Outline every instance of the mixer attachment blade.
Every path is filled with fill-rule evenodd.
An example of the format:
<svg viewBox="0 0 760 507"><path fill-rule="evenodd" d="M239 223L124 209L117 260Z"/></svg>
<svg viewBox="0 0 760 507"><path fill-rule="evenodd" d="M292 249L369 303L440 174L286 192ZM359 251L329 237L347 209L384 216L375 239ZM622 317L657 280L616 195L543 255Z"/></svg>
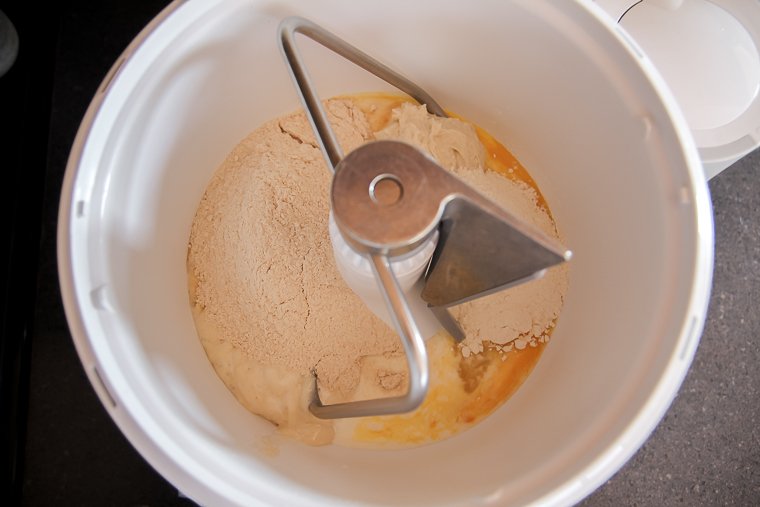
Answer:
<svg viewBox="0 0 760 507"><path fill-rule="evenodd" d="M527 229L512 217L498 210L488 211L470 199L456 196L447 204L441 218L439 241L426 276L425 284L421 298L433 307L447 307L457 305L541 277L547 268L570 259L570 253L548 238Z"/></svg>
<svg viewBox="0 0 760 507"><path fill-rule="evenodd" d="M540 276L551 266L570 259L570 253L553 239L521 222L438 165L414 147L397 141L374 141L359 147L344 157L295 45L295 32L305 35L407 93L426 106L431 113L446 117L441 107L423 90L407 79L313 23L299 17L290 17L280 23L280 46L328 165L334 172L331 193L332 212L341 234L350 246L369 260L377 284L405 351L409 370L409 388L404 396L324 405L320 398L315 374L314 398L309 408L319 418L345 418L408 412L417 408L426 396L429 380L429 369L424 341L404 293L392 269L391 259L412 251L439 233L439 239L426 273L422 297L444 328L457 339L464 335L446 308L465 302ZM390 188L390 192L381 196L375 192L381 187Z"/></svg>
<svg viewBox="0 0 760 507"><path fill-rule="evenodd" d="M441 308L459 304L541 276L547 268L568 260L571 254L553 239L525 224L451 174L415 148L397 141L375 141L357 148L340 162L333 178L331 202L335 219L345 239L359 252L396 256L415 248L438 230L439 239L427 272L421 296L430 306ZM383 180L390 180L399 190L397 199L392 204L379 202L372 197L371 188Z"/></svg>

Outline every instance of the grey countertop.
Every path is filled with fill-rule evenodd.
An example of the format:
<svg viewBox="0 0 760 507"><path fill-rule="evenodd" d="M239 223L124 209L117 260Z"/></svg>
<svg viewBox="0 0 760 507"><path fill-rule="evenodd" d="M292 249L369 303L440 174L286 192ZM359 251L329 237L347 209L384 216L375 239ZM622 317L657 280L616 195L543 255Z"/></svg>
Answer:
<svg viewBox="0 0 760 507"><path fill-rule="evenodd" d="M734 505L751 506L760 505L760 152L755 152L744 158L709 182L714 209L715 239L715 263L712 293L705 327L694 361L674 402L647 442L620 472L582 503L585 507L632 505L689 505L693 506Z"/></svg>

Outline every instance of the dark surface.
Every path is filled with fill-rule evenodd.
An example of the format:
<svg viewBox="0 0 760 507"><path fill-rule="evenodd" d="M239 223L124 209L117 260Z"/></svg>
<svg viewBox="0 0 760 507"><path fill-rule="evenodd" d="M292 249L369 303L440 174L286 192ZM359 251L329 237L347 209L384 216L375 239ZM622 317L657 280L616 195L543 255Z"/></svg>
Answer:
<svg viewBox="0 0 760 507"><path fill-rule="evenodd" d="M23 330L31 330L31 364L26 435L21 427L23 486L18 504L35 505L125 506L130 505L190 505L136 453L116 428L90 386L75 353L62 310L56 273L55 236L58 195L68 152L87 105L109 67L138 31L165 5L164 1L118 2L72 1L60 4L60 24L54 15L45 29L21 35L23 45L30 35L53 45L55 65L25 68L32 76L53 74L49 122L39 110L22 133L27 142L35 143L38 159L19 163L17 171L32 200L7 199L30 207L31 218L22 237L22 253L8 273L28 290L19 298L4 296L3 305L13 298L9 322L3 329L3 355L23 363ZM753 154L710 183L716 214L716 260L714 286L706 328L694 363L675 402L648 442L617 475L582 504L587 505L760 505L760 310L760 154ZM39 154L47 154L47 175L41 226L31 227L36 203L43 202L40 176L45 174ZM34 303L34 277L38 279L32 326L23 309ZM45 86L32 89L44 106ZM3 397L3 421L12 420L8 411ZM10 15L13 7L6 2L0 8ZM34 14L27 3L25 19L32 19ZM26 415L26 404L21 400L19 414ZM38 237L41 241L39 264L36 252ZM3 269L11 258L3 251ZM12 193L5 187L4 199Z"/></svg>
<svg viewBox="0 0 760 507"><path fill-rule="evenodd" d="M0 8L6 15L0 31L0 41L6 41L1 53L7 56L14 54L9 48L18 48L17 56L8 58L5 63L15 62L0 79L0 121L3 127L0 145L0 165L3 175L3 183L0 187L0 293L0 372L0 449L3 490L8 492L10 498L16 498L20 490L25 436L31 336L34 320L40 238L40 226L45 184L49 124L57 27L56 8L50 8L46 19L34 19L26 14L20 5L0 4ZM13 32L26 39L31 34L35 35L36 44L14 44Z"/></svg>
<svg viewBox="0 0 760 507"><path fill-rule="evenodd" d="M42 166L25 162L16 171L26 179L30 171L43 173L47 154L46 191L42 211L38 281L33 325L25 451L19 463L22 471L21 498L11 489L12 504L37 505L122 506L133 505L193 505L183 498L138 455L114 425L89 384L74 349L64 316L58 286L55 245L58 200L67 157L79 124L92 97L109 68L131 40L168 2L143 0L137 3L109 1L71 1L58 4L61 18L51 17L47 6L43 17L39 15L43 5L33 2L14 2L0 5L18 27L21 47L39 48L25 67L21 57L12 71L21 71L28 76L24 81L33 81L47 70L51 73L52 92L33 85L34 96L25 88L8 100L13 103L23 101L24 107L35 110L35 101L47 100L51 105L46 118L34 117L39 127L24 139L30 144L22 151L42 154ZM36 56L48 49L54 58L49 65ZM22 222L20 229L30 228L39 218ZM3 343L11 342L12 336L3 334ZM25 23L29 30L20 30Z"/></svg>
<svg viewBox="0 0 760 507"><path fill-rule="evenodd" d="M706 506L721 505L760 506L760 153L756 152L740 161L710 182L715 218L715 265L712 294L705 328L693 364L673 404L646 444L620 472L582 504L588 507L631 505L669 505Z"/></svg>

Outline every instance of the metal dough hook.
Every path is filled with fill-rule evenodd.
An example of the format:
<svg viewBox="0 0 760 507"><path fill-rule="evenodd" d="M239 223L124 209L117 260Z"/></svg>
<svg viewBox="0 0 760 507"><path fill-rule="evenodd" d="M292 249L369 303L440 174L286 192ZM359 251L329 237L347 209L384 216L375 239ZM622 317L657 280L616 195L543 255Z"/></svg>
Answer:
<svg viewBox="0 0 760 507"><path fill-rule="evenodd" d="M327 419L401 413L415 410L423 401L428 390L429 372L424 340L392 268L390 259L416 249L438 231L439 239L426 273L422 297L445 328L455 336L462 333L446 308L542 276L548 267L569 260L571 254L551 238L529 227L458 179L413 147L397 141L376 141L365 144L344 157L295 45L295 33L301 33L396 87L427 107L432 114L446 117L444 110L424 90L378 61L311 22L300 17L288 17L279 26L280 46L328 165L334 172L331 193L332 212L341 234L354 250L366 256L405 351L409 370L409 389L403 396L326 405L320 399L315 377L314 398L309 408L316 417ZM375 199L374 189L380 184L396 188L392 201Z"/></svg>

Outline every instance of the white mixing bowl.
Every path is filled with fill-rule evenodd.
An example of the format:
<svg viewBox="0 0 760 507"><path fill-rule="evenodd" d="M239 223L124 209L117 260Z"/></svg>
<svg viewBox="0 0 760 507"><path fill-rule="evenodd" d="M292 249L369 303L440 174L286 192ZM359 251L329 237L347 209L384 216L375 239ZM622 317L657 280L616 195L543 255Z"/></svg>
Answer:
<svg viewBox="0 0 760 507"><path fill-rule="evenodd" d="M711 279L713 234L709 196L695 148L684 119L652 65L592 2L566 0L460 1L320 1L191 0L172 4L140 34L109 74L86 115L71 154L60 207L59 262L64 304L77 349L91 382L119 428L154 467L188 496L205 505L472 505L572 504L603 483L639 448L667 409L689 366L703 326ZM553 340L527 383L509 402L477 427L449 440L422 448L380 452L334 447L312 448L284 440L274 454L263 439L274 431L270 424L244 410L215 375L197 338L188 301L185 262L190 226L199 200L214 169L237 142L264 121L300 107L276 44L276 24L293 13L313 20L412 78L447 108L475 121L508 146L531 171L552 207L565 242L574 252L569 293ZM320 47L303 41L304 55L322 97L389 87Z"/></svg>

